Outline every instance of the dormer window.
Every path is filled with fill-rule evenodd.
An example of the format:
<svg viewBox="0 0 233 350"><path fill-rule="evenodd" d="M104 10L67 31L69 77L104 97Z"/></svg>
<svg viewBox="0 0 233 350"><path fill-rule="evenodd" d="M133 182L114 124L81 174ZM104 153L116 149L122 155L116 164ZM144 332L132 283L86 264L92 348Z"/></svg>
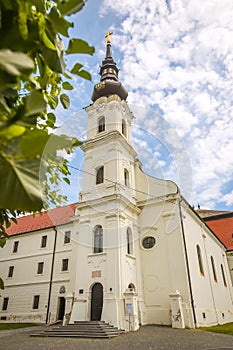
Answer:
<svg viewBox="0 0 233 350"><path fill-rule="evenodd" d="M99 119L98 124L98 131L99 133L105 131L105 117L103 116Z"/></svg>
<svg viewBox="0 0 233 350"><path fill-rule="evenodd" d="M104 167L102 166L98 168L96 172L96 184L99 184L103 183L104 179Z"/></svg>
<svg viewBox="0 0 233 350"><path fill-rule="evenodd" d="M127 133L126 130L127 132L126 127L126 123L124 119L122 119L122 133L126 138L127 135Z"/></svg>

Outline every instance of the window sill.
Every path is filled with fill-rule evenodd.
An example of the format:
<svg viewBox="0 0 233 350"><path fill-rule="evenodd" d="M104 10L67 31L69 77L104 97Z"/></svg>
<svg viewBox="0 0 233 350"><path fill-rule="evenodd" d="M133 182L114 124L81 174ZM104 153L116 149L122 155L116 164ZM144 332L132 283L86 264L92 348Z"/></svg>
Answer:
<svg viewBox="0 0 233 350"><path fill-rule="evenodd" d="M105 186L105 184L106 183L102 182L97 184L94 186L103 187Z"/></svg>
<svg viewBox="0 0 233 350"><path fill-rule="evenodd" d="M102 256L106 256L108 254L106 252L103 252L99 253L94 253L88 254L88 257Z"/></svg>
<svg viewBox="0 0 233 350"><path fill-rule="evenodd" d="M131 259L136 260L136 257L133 255L126 253L126 257L131 258Z"/></svg>

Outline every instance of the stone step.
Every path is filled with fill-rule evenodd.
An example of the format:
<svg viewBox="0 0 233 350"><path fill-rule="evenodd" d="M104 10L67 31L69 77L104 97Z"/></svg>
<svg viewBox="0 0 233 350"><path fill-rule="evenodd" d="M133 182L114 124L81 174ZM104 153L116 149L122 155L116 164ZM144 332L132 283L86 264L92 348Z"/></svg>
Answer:
<svg viewBox="0 0 233 350"><path fill-rule="evenodd" d="M119 330L117 329L91 329L93 330L87 329L49 329L45 331L49 333L81 333L90 333L90 331L94 333L113 333L119 333Z"/></svg>
<svg viewBox="0 0 233 350"><path fill-rule="evenodd" d="M65 326L55 326L49 327L45 330L41 332L33 333L32 332L31 336L54 337L69 337L92 338L108 338L115 337L124 333L124 331L118 329L112 325L106 323L102 321L78 321L73 324L69 324Z"/></svg>

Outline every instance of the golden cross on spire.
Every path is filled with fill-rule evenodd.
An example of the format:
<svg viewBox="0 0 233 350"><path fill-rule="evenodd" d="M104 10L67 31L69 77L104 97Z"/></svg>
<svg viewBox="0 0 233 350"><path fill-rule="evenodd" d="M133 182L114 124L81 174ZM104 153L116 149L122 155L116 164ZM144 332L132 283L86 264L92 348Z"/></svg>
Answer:
<svg viewBox="0 0 233 350"><path fill-rule="evenodd" d="M105 35L106 41L106 43L109 44L111 43L111 38L110 37L113 33L114 32L110 31Z"/></svg>

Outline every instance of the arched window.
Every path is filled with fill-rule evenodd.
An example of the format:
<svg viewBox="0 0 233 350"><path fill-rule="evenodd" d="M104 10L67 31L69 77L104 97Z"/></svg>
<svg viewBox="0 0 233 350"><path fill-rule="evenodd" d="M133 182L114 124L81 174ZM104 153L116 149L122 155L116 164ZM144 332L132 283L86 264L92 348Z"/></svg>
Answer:
<svg viewBox="0 0 233 350"><path fill-rule="evenodd" d="M227 284L224 271L223 265L221 263L221 269L223 281L225 287L227 287Z"/></svg>
<svg viewBox="0 0 233 350"><path fill-rule="evenodd" d="M98 132L102 132L105 131L105 117L103 116L102 118L101 116L98 122Z"/></svg>
<svg viewBox="0 0 233 350"><path fill-rule="evenodd" d="M99 225L95 227L94 234L94 253L99 253L103 252L103 230L102 226Z"/></svg>
<svg viewBox="0 0 233 350"><path fill-rule="evenodd" d="M124 119L122 119L122 134L126 137L127 136L126 123Z"/></svg>
<svg viewBox="0 0 233 350"><path fill-rule="evenodd" d="M200 246L198 244L196 247L197 251L197 255L198 259L199 267L201 275L205 276L204 275L204 270L202 258Z"/></svg>
<svg viewBox="0 0 233 350"><path fill-rule="evenodd" d="M217 278L215 266L214 259L212 255L211 258L211 262L213 274L214 281L217 282Z"/></svg>
<svg viewBox="0 0 233 350"><path fill-rule="evenodd" d="M129 173L127 169L124 169L124 182L125 186L129 186Z"/></svg>
<svg viewBox="0 0 233 350"><path fill-rule="evenodd" d="M104 179L104 167L102 166L98 168L96 172L96 184L98 184L103 183Z"/></svg>
<svg viewBox="0 0 233 350"><path fill-rule="evenodd" d="M130 228L127 228L127 254L128 254L132 255L133 253L133 244L132 240L133 240L132 236L132 232Z"/></svg>

